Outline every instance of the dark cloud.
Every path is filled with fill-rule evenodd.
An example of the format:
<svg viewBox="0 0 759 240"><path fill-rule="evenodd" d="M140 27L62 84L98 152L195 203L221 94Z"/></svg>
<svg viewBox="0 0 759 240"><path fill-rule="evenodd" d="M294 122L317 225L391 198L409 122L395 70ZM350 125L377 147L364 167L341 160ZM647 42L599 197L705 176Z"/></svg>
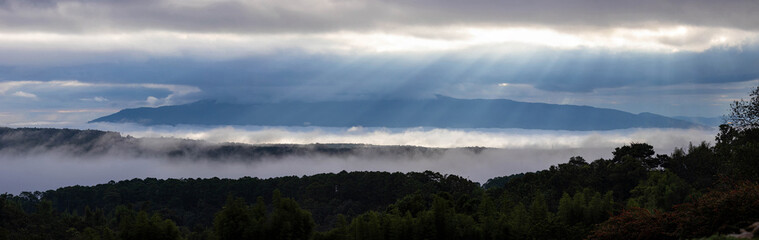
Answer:
<svg viewBox="0 0 759 240"><path fill-rule="evenodd" d="M77 0L43 1L3 0L0 4L0 27L9 30L59 32L143 30L147 29L198 32L316 32L347 30L386 30L399 27L417 26L470 25L528 25L599 28L626 26L635 27L665 24L735 28L753 31L759 29L759 3L752 0L719 1L703 0L692 1L678 0L605 1L587 0L536 0L526 1L516 0L502 1L480 0L466 1L448 0L382 1L378 0L356 1L315 1L310 0L290 1L206 1L186 1L164 0L151 1Z"/></svg>
<svg viewBox="0 0 759 240"><path fill-rule="evenodd" d="M495 85L502 83L526 84L545 91L564 92L589 92L602 88L668 86L672 85L742 82L759 79L759 45L745 45L737 47L717 47L701 52L653 53L585 49L569 50L545 49L523 54L507 54L489 53L485 50L422 56L388 55L347 56L298 53L282 53L256 56L224 61L195 60L183 58L159 58L143 61L112 62L53 67L0 67L0 73L5 80L43 80L72 79L87 82L182 84L199 87L208 98L226 98L246 101L352 99L361 98L428 98L462 84Z"/></svg>
<svg viewBox="0 0 759 240"><path fill-rule="evenodd" d="M759 44L745 44L735 47L716 47L700 52L682 52L672 53L604 50L598 49L536 49L525 52L506 52L492 51L486 47L441 53L415 54L317 54L295 51L282 51L227 60L210 60L176 57L136 59L121 58L121 52L113 53L115 61L109 60L107 53L98 53L98 57L106 60L89 63L73 63L63 66L0 66L0 83L27 80L41 81L72 80L103 85L116 84L112 87L63 88L44 84L11 89L0 93L0 99L7 103L0 111L0 121L18 122L31 120L8 120L8 116L30 114L18 112L24 109L75 109L86 108L107 109L187 103L203 99L214 99L232 102L245 102L404 99L433 98L437 93L461 98L506 98L520 101L588 105L634 112L653 112L665 115L717 116L723 114L733 100L745 95L759 77ZM198 87L191 93L174 93L168 88L129 88L127 84L162 84ZM86 121L106 114L99 110L83 117L66 121ZM110 101L86 101L99 96ZM498 87L505 82L509 87Z"/></svg>

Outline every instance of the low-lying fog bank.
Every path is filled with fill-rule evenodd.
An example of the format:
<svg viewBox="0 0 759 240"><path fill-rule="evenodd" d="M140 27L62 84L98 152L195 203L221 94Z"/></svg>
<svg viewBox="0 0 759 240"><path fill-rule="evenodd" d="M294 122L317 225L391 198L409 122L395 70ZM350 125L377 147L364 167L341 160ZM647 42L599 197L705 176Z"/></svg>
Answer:
<svg viewBox="0 0 759 240"><path fill-rule="evenodd" d="M24 191L46 190L71 185L91 185L116 180L151 177L160 178L206 178L210 177L233 178L248 176L264 178L291 175L309 175L326 172L353 171L422 171L429 170L462 176L481 183L490 178L529 171L541 170L566 161L573 156L581 156L590 161L600 158L609 158L614 148L633 142L645 142L654 146L658 154L670 154L675 147L685 147L691 142L712 141L717 131L709 130L656 129L639 129L593 132L549 131L509 129L428 129L422 128L402 129L363 128L357 127L348 129L307 127L295 128L255 127L221 127L217 128L190 126L144 128L131 125L97 124L86 127L122 132L119 141L96 139L95 144L87 145L88 153L71 146L24 148L4 147L0 151L0 192L17 193ZM406 147L351 145L320 145L292 146L265 150L282 154L257 154L256 146L229 143L262 144L357 143L379 145L410 145L422 147ZM218 149L245 154L208 155ZM199 141L171 139L166 137L194 139ZM471 146L489 147L486 149L465 147ZM12 137L5 135L4 141Z"/></svg>
<svg viewBox="0 0 759 240"><path fill-rule="evenodd" d="M234 142L252 144L299 144L322 143L354 143L378 145L402 145L443 148L468 147L475 146L493 148L522 149L551 149L574 148L609 148L632 142L645 142L653 145L658 150L670 151L675 147L687 146L689 142L713 141L718 129L660 129L656 128L601 131L569 131L510 129L462 129L416 128L401 129L393 128L367 128L358 126L349 128L297 127L228 126L222 127L189 125L144 127L140 125L124 124L94 123L83 126L73 126L77 128L91 128L121 132L122 134L137 137L171 137L201 140L212 142Z"/></svg>

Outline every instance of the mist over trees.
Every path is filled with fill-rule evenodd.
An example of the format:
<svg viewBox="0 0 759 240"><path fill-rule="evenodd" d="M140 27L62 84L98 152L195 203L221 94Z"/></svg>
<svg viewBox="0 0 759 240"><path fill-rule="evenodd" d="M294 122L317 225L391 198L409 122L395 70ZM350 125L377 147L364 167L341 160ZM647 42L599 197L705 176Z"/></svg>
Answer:
<svg viewBox="0 0 759 240"><path fill-rule="evenodd" d="M6 194L1 197L0 234L11 240L21 236L42 240L54 235L56 239L130 239L143 233L158 231L166 234L164 239L264 239L581 239L669 239L701 237L736 232L738 228L757 219L759 206L756 168L739 155L758 142L745 137L746 131L738 131L729 142L719 140L715 146L704 143L677 150L668 155L656 154L647 143L634 143L614 149L614 158L587 161L581 157L573 157L567 162L545 170L495 178L481 186L461 177L430 172L418 173L346 172L301 177L222 179L136 179L87 187L76 186L35 193L26 192L16 196Z"/></svg>
<svg viewBox="0 0 759 240"><path fill-rule="evenodd" d="M0 127L0 154L5 154L11 157L29 154L50 152L77 157L138 157L163 158L181 160L196 160L252 162L259 161L265 158L279 158L291 156L382 156L395 157L438 156L443 154L450 149L409 146L379 146L363 144L262 144L256 145L236 143L212 143L200 140L195 140L172 138L136 138L109 131L43 128L14 128ZM477 152L478 148L460 148L466 151Z"/></svg>
<svg viewBox="0 0 759 240"><path fill-rule="evenodd" d="M710 237L719 239L759 220L759 131L750 123L729 122L722 125L713 145L705 142L675 149L671 154L657 154L648 143L632 143L612 149L613 158L588 161L578 156L544 170L492 178L482 185L458 176L431 172L392 173L384 172L341 172L298 177L219 179L136 179L89 186L71 186L43 192L24 192L18 195L0 194L0 239L378 239L686 239ZM734 107L733 111L750 117L752 108Z"/></svg>

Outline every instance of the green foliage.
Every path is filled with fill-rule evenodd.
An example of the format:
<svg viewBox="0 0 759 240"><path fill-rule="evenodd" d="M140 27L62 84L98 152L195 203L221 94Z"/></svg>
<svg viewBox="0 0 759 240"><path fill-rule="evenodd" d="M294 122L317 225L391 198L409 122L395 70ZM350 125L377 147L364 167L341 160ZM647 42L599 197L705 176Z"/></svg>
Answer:
<svg viewBox="0 0 759 240"><path fill-rule="evenodd" d="M700 144L696 145L690 144L687 151L680 149L676 149L666 163L665 168L684 180L692 186L698 189L704 189L713 185L717 180L719 174L724 171L724 162L705 141Z"/></svg>
<svg viewBox="0 0 759 240"><path fill-rule="evenodd" d="M501 188L508 184L510 180L518 178L524 176L524 173L518 173L520 174L516 174L505 176L495 177L487 180L483 185L483 188L487 189L494 188Z"/></svg>
<svg viewBox="0 0 759 240"><path fill-rule="evenodd" d="M315 221L320 224L326 224L338 214L353 216L371 210L379 210L410 194L417 192L428 194L440 192L467 193L479 188L478 184L457 176L440 174L428 171L419 173L357 172L331 173L300 177L282 177L266 179L246 177L238 179L170 179L162 180L153 178L135 179L87 187L79 186L66 187L38 194L28 193L30 199L42 198L52 201L55 208L59 211L84 211L85 206L111 211L118 205L127 204L139 205L150 202L147 210L165 213L180 226L210 226L216 212L225 204L226 196L230 194L250 200L254 200L260 196L268 198L275 189L279 189L283 194L297 200L301 207L310 210Z"/></svg>
<svg viewBox="0 0 759 240"><path fill-rule="evenodd" d="M579 228L599 223L607 219L613 213L614 207L614 202L612 196L612 192L608 192L603 195L588 188L586 188L583 192L577 192L573 197L566 193L563 195L560 201L557 215L560 221L569 226L575 225Z"/></svg>
<svg viewBox="0 0 759 240"><path fill-rule="evenodd" d="M715 146L715 151L722 159L722 171L734 179L740 179L756 181L759 177L759 163L756 156L759 156L759 85L750 94L750 100L744 100L742 99L731 104L731 110L726 119L727 123L720 126L720 132L717 137L717 146Z"/></svg>
<svg viewBox="0 0 759 240"><path fill-rule="evenodd" d="M118 239L181 239L179 229L173 221L164 219L157 214L150 215L146 212L142 211L138 213L124 206L120 206L108 217L104 215L102 210L98 209L94 210L86 209L84 216L72 215L55 211L50 201L44 200L37 203L36 210L30 214L24 212L16 201L29 199L25 197L14 197L8 194L0 196L0 238L15 239L72 239L81 240L99 239L103 240ZM117 229L118 234L110 228ZM109 222L114 223L110 227Z"/></svg>
<svg viewBox="0 0 759 240"><path fill-rule="evenodd" d="M651 169L659 167L661 163L660 159L653 157L655 153L652 146L648 144L644 143L631 143L631 144L616 148L613 152L614 157L612 160L616 162L620 162L625 156L631 157L640 161L648 168Z"/></svg>
<svg viewBox="0 0 759 240"><path fill-rule="evenodd" d="M255 205L249 207L243 198L234 198L229 196L227 202L222 209L216 215L213 226L214 232L218 240L233 239L310 239L313 233L315 224L309 212L300 208L298 204L292 199L288 198L283 198L278 190L275 190L272 198L272 213L267 215L266 208L263 198L259 197Z"/></svg>
<svg viewBox="0 0 759 240"><path fill-rule="evenodd" d="M282 198L281 193L277 190L275 190L272 199L272 203L274 209L269 219L268 219L265 231L266 233L266 237L270 239L285 239L283 240L300 239L304 240L310 238L313 233L315 225L311 213L300 208L298 204L295 200L288 198Z"/></svg>
<svg viewBox="0 0 759 240"><path fill-rule="evenodd" d="M717 144L714 150L715 154L720 158L720 169L722 173L729 176L733 179L750 180L756 181L759 177L759 161L756 156L759 156L759 128L736 129L729 125L720 125L720 133L717 137Z"/></svg>
<svg viewBox="0 0 759 240"><path fill-rule="evenodd" d="M318 234L316 239L453 239L506 239L510 233L506 215L495 210L494 203L483 196L485 202L490 201L489 205L480 205L474 214L468 214L460 211L466 211L457 207L451 200L452 195L442 194L433 196L430 205L423 210L419 211L416 216L412 216L410 212L402 213L395 207L384 212L369 211L354 218L348 226L343 225L324 234Z"/></svg>
<svg viewBox="0 0 759 240"><path fill-rule="evenodd" d="M649 177L631 190L631 198L628 200L629 206L640 207L653 210L654 209L667 210L676 204L683 203L693 190L685 181L670 171L655 171L649 173Z"/></svg>
<svg viewBox="0 0 759 240"><path fill-rule="evenodd" d="M120 239L125 240L177 240L181 239L179 230L173 221L164 219L157 214L149 215L146 211L141 211L136 214L132 213L128 213L124 216L121 216L120 231Z"/></svg>
<svg viewBox="0 0 759 240"><path fill-rule="evenodd" d="M214 219L213 226L214 232L218 240L254 239L264 239L260 231L254 231L254 229L260 225L260 219L256 219L252 209L246 205L245 200L241 198L234 198L229 195L226 204L223 206L221 211L217 213Z"/></svg>

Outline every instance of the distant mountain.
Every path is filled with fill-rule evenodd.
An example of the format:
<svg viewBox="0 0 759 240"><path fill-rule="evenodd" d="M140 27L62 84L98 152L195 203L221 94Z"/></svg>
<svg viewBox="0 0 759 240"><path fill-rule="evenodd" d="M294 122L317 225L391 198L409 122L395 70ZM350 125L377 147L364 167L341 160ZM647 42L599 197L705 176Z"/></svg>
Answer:
<svg viewBox="0 0 759 240"><path fill-rule="evenodd" d="M208 100L182 105L147 108L124 109L114 114L96 119L90 122L136 123L146 125L175 125L179 124L222 125L306 126L345 127L357 126L372 127L395 127L399 128L416 127L461 128L512 128L558 130L605 130L635 128L690 128L703 126L686 121L649 113L634 114L618 110L583 106L520 102L504 99L457 99L438 95L437 99L421 100L394 100L266 103L244 104L226 103Z"/></svg>
<svg viewBox="0 0 759 240"><path fill-rule="evenodd" d="M690 122L707 126L713 127L717 127L722 124L724 123L724 121L722 117L700 117L678 116L674 116L673 118Z"/></svg>

